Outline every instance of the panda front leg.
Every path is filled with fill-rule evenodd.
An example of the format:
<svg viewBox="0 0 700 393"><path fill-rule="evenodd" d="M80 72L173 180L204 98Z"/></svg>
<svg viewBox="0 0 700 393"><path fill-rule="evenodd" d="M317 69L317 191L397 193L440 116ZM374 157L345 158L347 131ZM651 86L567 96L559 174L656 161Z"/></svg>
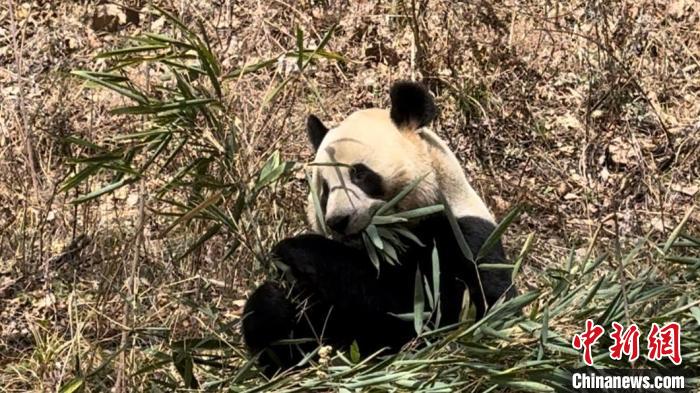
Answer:
<svg viewBox="0 0 700 393"><path fill-rule="evenodd" d="M259 366L266 375L271 376L278 370L289 368L295 364L296 357L291 346L273 345L278 341L290 338L293 332L295 323L295 306L287 296L286 291L277 283L269 281L264 283L254 291L247 301L244 310L244 317L242 325L242 333L245 342L252 354L259 354Z"/></svg>
<svg viewBox="0 0 700 393"><path fill-rule="evenodd" d="M273 342L288 338L316 340L316 345L323 343L338 348L345 348L356 340L364 356L386 346L397 350L414 335L412 325L389 314L410 311L412 291L399 289L377 278L377 273L366 254L343 243L316 235L301 235L283 240L274 247L273 254L288 270L293 278L292 299L275 284L267 283L254 292L246 305L246 315L243 321L243 332L246 343L254 353L261 352L260 364L269 375L281 368L289 368L303 358L303 351L290 345L274 346ZM411 277L398 282L412 282ZM306 350L315 346L305 346Z"/></svg>
<svg viewBox="0 0 700 393"><path fill-rule="evenodd" d="M367 355L386 347L397 350L416 335L412 322L399 319L393 315L412 312L415 274L415 264L407 263L395 266L382 266L380 276L364 250L352 247L344 243L315 234L306 234L283 240L274 247L273 252L282 263L288 266L296 289L302 294L308 296L308 306L305 315L322 342L337 348L347 347L356 341L362 354Z"/></svg>
<svg viewBox="0 0 700 393"><path fill-rule="evenodd" d="M318 301L326 304L340 311L352 312L362 317L366 317L394 312L407 300L412 300L413 289L414 269L400 267L397 269L410 270L408 286L398 287L402 281L398 271L382 271L382 276L391 276L391 281L381 279L365 251L351 247L344 243L314 234L305 234L286 239L278 243L273 249L273 253L289 270L298 289L311 295ZM409 299L402 299L400 291L408 289Z"/></svg>

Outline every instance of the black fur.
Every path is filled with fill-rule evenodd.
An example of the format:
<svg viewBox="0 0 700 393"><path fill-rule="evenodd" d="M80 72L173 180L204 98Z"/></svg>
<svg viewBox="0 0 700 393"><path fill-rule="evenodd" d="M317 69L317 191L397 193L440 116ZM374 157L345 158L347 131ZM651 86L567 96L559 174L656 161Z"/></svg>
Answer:
<svg viewBox="0 0 700 393"><path fill-rule="evenodd" d="M433 98L425 87L418 83L406 81L395 82L390 90L391 108L390 114L391 118L396 125L401 128L403 127L418 128L426 126L436 117L437 111Z"/></svg>
<svg viewBox="0 0 700 393"><path fill-rule="evenodd" d="M441 326L458 322L464 290L468 287L477 310L477 317L483 316L485 310L481 296L474 267L463 255L445 215L438 214L422 221L412 230L427 247L421 247L408 240L404 241L410 247L399 256L401 263L393 266L383 263L378 274L364 249L351 247L347 243L309 234L286 239L274 246L273 253L288 268L293 280L291 296L283 298L283 292L271 283L263 284L251 297L246 306L246 316L243 322L244 339L253 353L262 352L259 363L268 375L294 365L321 342L336 348L346 348L356 341L363 357L385 347L394 352L416 336L412 322L402 320L389 314L413 313L414 278L417 266L432 281L432 244L437 246L440 263ZM465 239L474 256L494 228L492 223L476 217L464 217L458 220ZM491 305L511 287L510 272L502 270L480 271L487 303ZM498 243L480 263L501 263L506 260L502 246ZM311 338L312 342L296 345L272 345L282 338ZM291 304L297 312L290 315ZM512 288L507 295L515 294Z"/></svg>
<svg viewBox="0 0 700 393"><path fill-rule="evenodd" d="M375 198L381 198L384 194L384 186L382 177L377 173L365 165L361 163L352 166L350 172L350 178L352 183L356 185L369 196Z"/></svg>
<svg viewBox="0 0 700 393"><path fill-rule="evenodd" d="M320 119L313 115L309 115L307 119L307 133L310 141L315 151L317 150L329 129L322 123Z"/></svg>

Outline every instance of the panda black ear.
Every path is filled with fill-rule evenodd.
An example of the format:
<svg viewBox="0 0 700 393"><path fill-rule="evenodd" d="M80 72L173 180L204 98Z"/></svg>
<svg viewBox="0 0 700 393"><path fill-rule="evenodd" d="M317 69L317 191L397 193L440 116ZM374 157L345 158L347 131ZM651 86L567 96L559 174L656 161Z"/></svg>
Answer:
<svg viewBox="0 0 700 393"><path fill-rule="evenodd" d="M328 129L317 117L313 115L309 115L307 119L307 133L310 141L315 151L317 151L323 139L328 131Z"/></svg>
<svg viewBox="0 0 700 393"><path fill-rule="evenodd" d="M433 98L425 87L419 83L407 81L400 81L393 84L390 90L391 109L390 113L392 121L400 128L408 127L414 129L420 128L426 126L436 117L437 111Z"/></svg>

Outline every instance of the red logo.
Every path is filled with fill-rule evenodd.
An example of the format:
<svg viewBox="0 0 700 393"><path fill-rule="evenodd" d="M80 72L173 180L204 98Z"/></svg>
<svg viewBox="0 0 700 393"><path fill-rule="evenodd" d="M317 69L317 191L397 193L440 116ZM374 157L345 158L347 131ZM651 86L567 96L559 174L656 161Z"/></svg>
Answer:
<svg viewBox="0 0 700 393"><path fill-rule="evenodd" d="M621 360L623 354L627 355L630 362L633 362L639 358L639 338L641 334L637 325L633 324L625 330L623 326L617 322L613 322L612 326L614 330L609 336L614 340L614 344L608 348L611 359L616 360Z"/></svg>
<svg viewBox="0 0 700 393"><path fill-rule="evenodd" d="M604 327L597 325L591 320L589 318L586 322L586 329L583 333L575 335L572 342L573 348L579 350L583 349L583 357L584 361L588 366L592 366L593 364L591 349L592 345L596 343L600 337L604 332Z"/></svg>
<svg viewBox="0 0 700 393"><path fill-rule="evenodd" d="M653 323L647 337L648 360L657 361L666 357L676 365L680 365L682 361L680 346L681 328L678 322L670 322L661 327L657 323ZM624 354L629 362L634 362L640 357L639 339L642 333L636 324L632 324L626 330L622 324L612 322L613 332L609 333L614 343L608 348L610 358L614 360L621 360ZM574 335L572 345L574 349L583 351L583 359L586 365L593 366L592 347L599 339L605 331L603 327L595 324L592 320L588 318L584 332Z"/></svg>
<svg viewBox="0 0 700 393"><path fill-rule="evenodd" d="M660 360L666 356L676 365L680 365L682 361L680 350L680 325L675 322L671 322L660 328L657 323L653 323L650 331L647 337L648 345L648 358L651 360Z"/></svg>

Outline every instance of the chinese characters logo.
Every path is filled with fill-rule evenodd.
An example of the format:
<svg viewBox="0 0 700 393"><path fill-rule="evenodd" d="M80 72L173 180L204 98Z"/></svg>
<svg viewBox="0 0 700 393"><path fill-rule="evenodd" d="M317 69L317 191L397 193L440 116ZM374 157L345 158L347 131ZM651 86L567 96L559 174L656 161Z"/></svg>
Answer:
<svg viewBox="0 0 700 393"><path fill-rule="evenodd" d="M673 322L660 326L654 322L646 338L647 344L647 359L657 361L667 357L676 365L680 365L682 361L680 350L681 329L679 323ZM621 360L624 354L629 362L633 362L639 358L640 354L639 340L641 332L637 325L633 324L626 328L617 322L612 322L613 331L609 334L614 343L608 348L610 358L614 360ZM572 342L573 348L583 352L583 359L587 366L593 366L592 346L598 341L605 331L603 327L587 319L584 332L574 335Z"/></svg>

